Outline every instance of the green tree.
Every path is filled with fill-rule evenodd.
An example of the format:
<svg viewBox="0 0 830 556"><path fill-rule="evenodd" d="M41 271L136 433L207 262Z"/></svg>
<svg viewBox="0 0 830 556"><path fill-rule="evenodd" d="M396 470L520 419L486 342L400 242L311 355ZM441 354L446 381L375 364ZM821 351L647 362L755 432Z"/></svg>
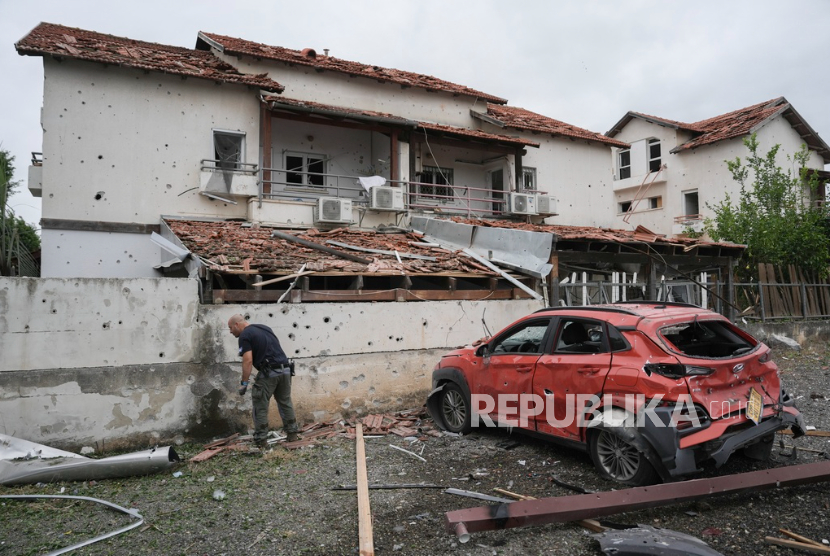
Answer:
<svg viewBox="0 0 830 556"><path fill-rule="evenodd" d="M14 213L9 204L9 200L19 183L13 180L14 170L14 157L4 150L0 150L0 275L14 275L37 276L39 271L31 253L40 248L40 241L35 229Z"/></svg>
<svg viewBox="0 0 830 556"><path fill-rule="evenodd" d="M731 161L725 161L734 180L741 185L737 203L727 194L724 200L714 206L707 204L716 216L706 221L706 231L714 241L727 241L748 245L738 268L739 279L746 280L755 277L758 263L770 263L776 265L794 265L826 277L830 260L830 239L827 233L827 209L811 202L811 194L818 190L817 175L805 166L811 154L805 144L794 155L786 157L795 170L784 170L775 163L781 145L775 145L764 155L760 154L756 134L743 140L749 152L745 163L738 157Z"/></svg>

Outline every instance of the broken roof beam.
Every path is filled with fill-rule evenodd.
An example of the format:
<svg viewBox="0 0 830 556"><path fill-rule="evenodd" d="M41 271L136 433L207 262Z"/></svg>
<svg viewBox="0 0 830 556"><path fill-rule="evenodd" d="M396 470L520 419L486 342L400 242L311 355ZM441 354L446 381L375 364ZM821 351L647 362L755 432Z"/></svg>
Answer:
<svg viewBox="0 0 830 556"><path fill-rule="evenodd" d="M598 493L546 498L454 511L446 513L446 525L449 532L454 533L459 525L471 533L476 532L595 518L626 512L680 503L707 497L765 490L822 482L830 480L830 460L817 463L799 465L717 477Z"/></svg>
<svg viewBox="0 0 830 556"><path fill-rule="evenodd" d="M355 262L367 265L371 264L371 260L362 258L357 256L330 248L323 245L306 240L293 235L284 233L273 229L271 236L288 241L293 242L308 248L314 249Z"/></svg>
<svg viewBox="0 0 830 556"><path fill-rule="evenodd" d="M428 256L385 250L366 248L352 245L332 240L329 240L325 243L352 250L378 254L414 259L423 260L434 262L438 260L437 258Z"/></svg>

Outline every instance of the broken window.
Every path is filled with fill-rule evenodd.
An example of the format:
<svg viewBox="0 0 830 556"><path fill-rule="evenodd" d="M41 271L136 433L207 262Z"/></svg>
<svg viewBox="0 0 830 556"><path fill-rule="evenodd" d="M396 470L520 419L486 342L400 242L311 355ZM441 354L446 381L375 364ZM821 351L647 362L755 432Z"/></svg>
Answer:
<svg viewBox="0 0 830 556"><path fill-rule="evenodd" d="M556 346L555 353L603 353L607 351L603 343L603 327L602 323L595 321L587 321L564 319L560 322Z"/></svg>
<svg viewBox="0 0 830 556"><path fill-rule="evenodd" d="M622 214L629 212L631 209L632 204L631 201L623 201L625 202L620 202L618 206L618 211L621 215Z"/></svg>
<svg viewBox="0 0 830 556"><path fill-rule="evenodd" d="M696 318L694 321L663 328L658 332L674 351L687 355L697 357L719 358L732 357L751 351L758 343L740 332L728 323L721 321L703 321Z"/></svg>
<svg viewBox="0 0 830 556"><path fill-rule="evenodd" d="M649 172L656 172L660 170L661 164L661 144L659 139L649 139L647 144L649 161L648 159L649 168Z"/></svg>
<svg viewBox="0 0 830 556"><path fill-rule="evenodd" d="M698 190L692 190L683 192L683 200L684 216L695 216L699 215L699 211Z"/></svg>
<svg viewBox="0 0 830 556"><path fill-rule="evenodd" d="M618 161L619 179L625 179L631 177L631 156L630 149L625 149L618 152Z"/></svg>
<svg viewBox="0 0 830 556"><path fill-rule="evenodd" d="M549 324L549 319L541 319L524 323L519 327L512 330L491 344L491 354L495 355L507 353L541 353L543 346L543 340Z"/></svg>
<svg viewBox="0 0 830 556"><path fill-rule="evenodd" d="M537 190L536 168L526 167L522 167L522 182L523 190Z"/></svg>
<svg viewBox="0 0 830 556"><path fill-rule="evenodd" d="M216 168L224 170L240 170L245 158L244 148L245 146L245 133L241 132L220 130L213 130L214 153Z"/></svg>
<svg viewBox="0 0 830 556"><path fill-rule="evenodd" d="M454 180L453 169L434 166L424 166L420 175L420 194L426 196L430 196L430 200L438 200L444 202L451 200L453 196L453 188L447 186L452 186Z"/></svg>
<svg viewBox="0 0 830 556"><path fill-rule="evenodd" d="M662 208L662 196L655 196L657 197L652 197L648 199L649 207L649 209L657 209Z"/></svg>
<svg viewBox="0 0 830 556"><path fill-rule="evenodd" d="M286 153L285 158L286 183L292 185L321 187L325 185L326 162L327 158L323 155L319 154L297 153Z"/></svg>

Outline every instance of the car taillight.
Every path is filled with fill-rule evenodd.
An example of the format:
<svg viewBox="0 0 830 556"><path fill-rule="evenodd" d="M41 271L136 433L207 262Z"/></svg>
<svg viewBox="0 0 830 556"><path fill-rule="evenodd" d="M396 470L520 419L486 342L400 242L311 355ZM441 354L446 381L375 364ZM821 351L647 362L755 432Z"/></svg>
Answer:
<svg viewBox="0 0 830 556"><path fill-rule="evenodd" d="M687 376L703 376L712 374L714 369L706 367L675 364L655 363L657 364L645 364L644 370L648 376L654 373L670 378L679 378Z"/></svg>
<svg viewBox="0 0 830 556"><path fill-rule="evenodd" d="M771 349L763 354L758 359L759 363L766 363L770 361L771 361Z"/></svg>

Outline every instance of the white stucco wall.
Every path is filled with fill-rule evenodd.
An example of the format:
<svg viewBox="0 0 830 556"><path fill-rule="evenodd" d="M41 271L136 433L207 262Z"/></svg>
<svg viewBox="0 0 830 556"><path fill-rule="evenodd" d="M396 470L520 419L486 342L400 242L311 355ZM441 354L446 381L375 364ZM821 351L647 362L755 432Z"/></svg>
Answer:
<svg viewBox="0 0 830 556"><path fill-rule="evenodd" d="M68 277L99 278L115 277L128 278L151 277L157 274L153 269L154 265L164 262L161 249L151 241L149 234L98 232L43 229L41 233L42 257L41 276L59 278Z"/></svg>
<svg viewBox="0 0 830 556"><path fill-rule="evenodd" d="M430 386L431 370L443 351L482 337L481 316L486 312L487 324L493 332L539 307L539 302L529 300L457 302L231 305L199 306L196 281L187 279L50 279L0 278L0 429L4 433L47 444L72 445L102 441L108 446L170 439L178 436L222 434L232 422L250 423L250 400L235 394L241 370L236 341L228 332L227 319L237 311L274 329L288 355L298 361L292 396L301 420L328 419L339 413L363 413L420 405ZM272 411L273 426L281 426L276 411Z"/></svg>
<svg viewBox="0 0 830 556"><path fill-rule="evenodd" d="M665 171L665 183L659 182L640 195L644 197L662 196L663 209L648 210L644 201L630 217L629 225L642 225L657 233L671 235L675 217L686 215L683 205L683 193L692 190L698 190L699 210L706 218L714 215L707 207L724 199L727 191L735 201L739 195L740 185L732 179L725 162L739 157L744 161L748 153L741 137L721 141L677 154L668 154L671 149L688 140L688 136L671 129L634 118L615 138L628 143L651 137L661 138L663 159L667 167ZM765 154L775 144L781 144L777 159L778 165L785 169L795 169L785 156L799 150L803 142L798 134L784 118L780 116L769 121L757 131L760 154ZM615 206L624 201L634 200L639 189L635 187L615 192ZM807 167L823 169L824 162L816 152L812 153ZM624 226L621 216L617 216L617 226Z"/></svg>
<svg viewBox="0 0 830 556"><path fill-rule="evenodd" d="M450 92L431 92L415 87L403 88L398 84L389 82L383 83L364 77L351 77L345 74L331 71L318 72L315 68L300 66L290 66L281 62L265 60L257 61L247 57L230 57L213 50L216 55L245 72L256 74L267 72L269 77L285 87L282 96L292 99L311 101L329 105L375 111L415 120L465 127L469 127L471 122L469 111L475 103L475 98L467 96L455 96Z"/></svg>

